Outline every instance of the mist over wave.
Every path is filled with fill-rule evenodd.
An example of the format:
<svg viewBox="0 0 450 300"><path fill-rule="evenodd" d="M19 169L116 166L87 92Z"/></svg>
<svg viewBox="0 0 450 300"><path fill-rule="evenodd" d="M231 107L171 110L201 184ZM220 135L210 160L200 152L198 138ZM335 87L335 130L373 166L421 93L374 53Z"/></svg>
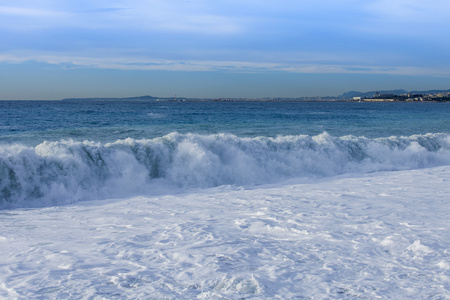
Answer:
<svg viewBox="0 0 450 300"><path fill-rule="evenodd" d="M190 188L205 188L223 185L249 185L279 182L290 178L305 177L319 178L349 173L361 173L415 169L450 164L450 134L432 134L372 139L352 136L334 137L326 133L315 136L300 135L294 136L243 138L228 134L203 135L173 133L159 138L142 140L126 139L104 144L92 141L76 142L72 141L44 142L32 148L17 144L0 146L0 208L34 207L66 204L82 200L124 197L142 194L169 193Z"/></svg>

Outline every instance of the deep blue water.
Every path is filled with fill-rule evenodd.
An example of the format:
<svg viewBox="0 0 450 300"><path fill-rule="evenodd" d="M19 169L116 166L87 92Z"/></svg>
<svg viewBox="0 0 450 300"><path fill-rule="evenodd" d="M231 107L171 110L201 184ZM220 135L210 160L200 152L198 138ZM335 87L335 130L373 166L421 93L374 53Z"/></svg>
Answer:
<svg viewBox="0 0 450 300"><path fill-rule="evenodd" d="M57 141L63 139L72 139L77 141L88 140L104 142L111 142L128 137L138 139L159 137L172 132L205 134L230 133L243 137L290 135L315 135L326 132L333 136L353 135L373 138L380 137L433 133L450 133L450 103L380 103L286 102L166 102L110 101L0 101L0 143L13 143L17 142L33 146L43 141Z"/></svg>

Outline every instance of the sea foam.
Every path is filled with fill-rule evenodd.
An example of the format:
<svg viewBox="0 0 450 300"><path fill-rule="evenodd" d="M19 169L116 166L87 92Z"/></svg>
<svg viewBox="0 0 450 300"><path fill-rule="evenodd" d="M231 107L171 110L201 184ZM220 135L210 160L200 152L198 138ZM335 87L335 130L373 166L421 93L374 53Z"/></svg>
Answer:
<svg viewBox="0 0 450 300"><path fill-rule="evenodd" d="M350 173L364 173L382 171L406 170L450 164L450 134L432 134L372 139L352 136L334 137L326 133L315 136L308 135L246 138L228 134L205 135L172 133L161 138L138 140L129 138L106 144L92 141L79 142L68 140L53 142L46 141L34 147L19 145L0 145L0 208L31 207L65 204L83 200L133 196L139 194L167 193L188 188L205 188L223 185L251 185L278 182L293 178L318 178Z"/></svg>

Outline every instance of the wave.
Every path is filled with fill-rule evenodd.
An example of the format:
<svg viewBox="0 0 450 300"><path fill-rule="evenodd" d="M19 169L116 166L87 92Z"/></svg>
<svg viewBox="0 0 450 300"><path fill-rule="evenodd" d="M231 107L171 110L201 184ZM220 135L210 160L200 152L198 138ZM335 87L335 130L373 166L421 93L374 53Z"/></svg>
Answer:
<svg viewBox="0 0 450 300"><path fill-rule="evenodd" d="M229 134L204 135L172 133L159 138L143 140L127 139L105 144L91 141L78 142L72 141L44 142L32 148L17 144L0 146L0 208L33 207L67 204L82 200L124 197L142 194L168 193L189 188L205 188L223 185L236 185L245 186L277 182L291 178L306 177L320 178L348 173L363 173L381 171L406 170L450 164L450 134L432 134L372 139L352 136L334 137L326 133L315 136L291 136L244 138Z"/></svg>

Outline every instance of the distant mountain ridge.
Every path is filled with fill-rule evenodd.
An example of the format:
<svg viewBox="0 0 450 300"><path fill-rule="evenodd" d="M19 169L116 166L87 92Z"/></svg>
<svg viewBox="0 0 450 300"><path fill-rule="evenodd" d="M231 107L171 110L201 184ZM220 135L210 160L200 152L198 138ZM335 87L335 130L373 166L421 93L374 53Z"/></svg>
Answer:
<svg viewBox="0 0 450 300"><path fill-rule="evenodd" d="M354 97L368 98L372 98L376 93L380 94L384 94L399 95L411 93L412 94L434 94L439 93L450 92L450 89L444 90L438 90L416 91L409 91L402 89L397 89L393 90L386 90L370 91L366 92L352 91L347 92L337 97L345 99L351 99Z"/></svg>
<svg viewBox="0 0 450 300"><path fill-rule="evenodd" d="M72 101L77 100L90 101L94 100L101 101L105 101L124 100L130 100L141 101L154 100L159 99L158 97L154 97L149 95L143 95L145 96L129 97L109 97L89 98L66 98L61 100L64 101Z"/></svg>

